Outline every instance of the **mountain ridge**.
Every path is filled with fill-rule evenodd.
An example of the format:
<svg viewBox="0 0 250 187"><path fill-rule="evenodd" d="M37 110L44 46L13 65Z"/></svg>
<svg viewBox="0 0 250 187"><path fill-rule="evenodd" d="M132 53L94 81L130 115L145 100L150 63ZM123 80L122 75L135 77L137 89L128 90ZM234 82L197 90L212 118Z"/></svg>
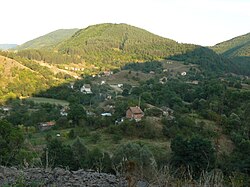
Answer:
<svg viewBox="0 0 250 187"><path fill-rule="evenodd" d="M46 34L39 37L26 42L23 44L15 48L16 50L33 49L39 49L48 47L52 47L54 46L73 35L78 29L76 28L74 29L59 29Z"/></svg>
<svg viewBox="0 0 250 187"><path fill-rule="evenodd" d="M216 45L211 47L214 51L218 53L228 57L245 56L250 56L250 33L246 33L248 34L241 35L228 40L222 42L217 44Z"/></svg>
<svg viewBox="0 0 250 187"><path fill-rule="evenodd" d="M18 51L18 55L27 58L40 61L46 61L47 63L62 64L68 64L72 63L79 64L84 64L86 71L97 73L97 70L108 70L116 68L120 68L126 64L132 62L142 62L167 59L167 58L183 61L188 61L188 63L198 64L207 68L225 71L227 65L223 64L226 60L207 47L191 44L182 44L170 39L159 36L140 28L126 24L121 24L105 23L103 24L92 25L82 29L80 29L73 34L67 39L49 48L22 50Z"/></svg>
<svg viewBox="0 0 250 187"><path fill-rule="evenodd" d="M0 50L6 50L15 48L19 45L15 44L0 44Z"/></svg>

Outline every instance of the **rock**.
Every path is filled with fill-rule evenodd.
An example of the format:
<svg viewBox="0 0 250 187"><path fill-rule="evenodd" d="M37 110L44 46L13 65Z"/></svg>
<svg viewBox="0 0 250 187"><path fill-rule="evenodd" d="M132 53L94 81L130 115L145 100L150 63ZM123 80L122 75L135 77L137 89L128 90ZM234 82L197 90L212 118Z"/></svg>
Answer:
<svg viewBox="0 0 250 187"><path fill-rule="evenodd" d="M79 187L83 186L90 187L125 187L127 183L125 180L118 177L114 175L104 173L92 172L94 171L87 172L83 170L73 171L71 172L67 170L60 168L56 168L52 170L46 170L42 168L28 168L21 170L14 168L9 168L0 166L0 186L9 185L13 185L17 183L21 179L22 183L30 185L35 182L39 186L58 186L62 187L71 186Z"/></svg>

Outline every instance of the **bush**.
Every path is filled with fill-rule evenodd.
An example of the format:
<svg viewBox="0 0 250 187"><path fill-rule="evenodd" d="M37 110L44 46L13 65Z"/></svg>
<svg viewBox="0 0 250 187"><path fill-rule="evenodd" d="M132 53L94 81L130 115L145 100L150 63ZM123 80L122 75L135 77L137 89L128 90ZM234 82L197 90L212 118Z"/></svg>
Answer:
<svg viewBox="0 0 250 187"><path fill-rule="evenodd" d="M153 108L146 110L145 115L150 116L152 116L161 117L163 114L162 110L161 110L157 108Z"/></svg>
<svg viewBox="0 0 250 187"><path fill-rule="evenodd" d="M152 169L156 167L156 162L154 157L151 151L150 151L146 145L142 145L137 143L128 142L130 143L123 144L121 145L115 150L113 158L113 163L118 170L127 170L129 169L127 165L129 163L133 163L133 170L139 170L136 172L140 172L140 174L155 171Z"/></svg>
<svg viewBox="0 0 250 187"><path fill-rule="evenodd" d="M96 132L92 134L90 138L90 141L95 144L100 141L101 141L101 134L97 132Z"/></svg>
<svg viewBox="0 0 250 187"><path fill-rule="evenodd" d="M76 137L75 133L73 129L72 128L68 134L69 139L74 139Z"/></svg>
<svg viewBox="0 0 250 187"><path fill-rule="evenodd" d="M187 170L191 170L195 178L199 177L202 171L206 171L214 167L215 161L215 150L212 145L210 141L202 138L200 137L193 137L190 139L185 139L179 136L178 136L171 141L171 148L173 152L172 161L173 166L178 168L183 167Z"/></svg>
<svg viewBox="0 0 250 187"><path fill-rule="evenodd" d="M122 140L122 136L117 134L113 134L112 137L112 141L117 144Z"/></svg>

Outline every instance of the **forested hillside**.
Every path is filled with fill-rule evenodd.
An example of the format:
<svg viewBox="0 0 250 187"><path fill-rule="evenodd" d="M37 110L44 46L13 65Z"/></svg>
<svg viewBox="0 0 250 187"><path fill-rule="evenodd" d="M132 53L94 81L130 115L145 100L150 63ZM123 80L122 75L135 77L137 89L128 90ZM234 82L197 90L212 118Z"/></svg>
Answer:
<svg viewBox="0 0 250 187"><path fill-rule="evenodd" d="M71 37L78 29L61 29L52 32L40 37L36 38L21 45L15 48L15 49L19 50L30 49L39 49L46 48L50 47L51 48L61 42Z"/></svg>
<svg viewBox="0 0 250 187"><path fill-rule="evenodd" d="M26 59L18 57L12 58L14 57L8 57L7 53L3 53L0 56L0 102L6 101L6 100L11 98L31 96L31 95L39 92L40 91L48 89L53 86L56 86L61 83L65 81L65 74L61 73L55 74L48 68L40 66L39 64L33 61Z"/></svg>
<svg viewBox="0 0 250 187"><path fill-rule="evenodd" d="M18 51L18 55L31 59L42 60L50 63L61 64L78 63L88 65L88 71L99 69L103 70L108 69L119 68L127 63L134 62L141 62L164 59L175 59L201 65L203 67L213 69L216 71L237 71L236 67L232 66L227 60L218 55L208 48L190 44L181 44L169 39L164 38L153 34L145 30L125 24L100 24L87 27L76 32L73 36L54 47L52 51L44 50L24 50Z"/></svg>
<svg viewBox="0 0 250 187"><path fill-rule="evenodd" d="M185 64L195 64L199 66L200 70L212 73L243 73L247 74L244 64L234 63L208 48L190 44L181 44L169 39L164 38L153 34L145 30L125 24L100 24L87 27L83 29L58 30L28 42L19 47L17 52L0 52L7 58L11 58L44 78L40 79L33 78L42 84L40 88L24 88L27 90L22 92L23 86L15 86L20 89L12 89L14 94L21 96L26 96L35 93L43 88L48 88L71 77L78 77L85 75L97 74L106 70L119 69L127 64L167 59L177 60ZM7 78L4 82L8 85L10 79ZM15 84L20 85L18 81L14 81ZM10 88L6 93L11 90Z"/></svg>
<svg viewBox="0 0 250 187"><path fill-rule="evenodd" d="M240 70L239 73L249 75L250 73L250 33L240 36L234 38L220 43L215 45L216 46L211 47L213 50L219 54L221 54L225 57L230 59L238 68Z"/></svg>
<svg viewBox="0 0 250 187"><path fill-rule="evenodd" d="M212 47L212 49L216 52L224 55L230 57L246 56L250 56L250 33L240 36L234 38L220 43Z"/></svg>

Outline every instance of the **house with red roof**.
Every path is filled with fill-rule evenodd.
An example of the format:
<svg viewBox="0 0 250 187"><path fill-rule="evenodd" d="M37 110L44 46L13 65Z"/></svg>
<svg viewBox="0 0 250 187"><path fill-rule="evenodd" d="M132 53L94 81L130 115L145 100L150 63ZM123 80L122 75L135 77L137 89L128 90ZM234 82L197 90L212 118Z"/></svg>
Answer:
<svg viewBox="0 0 250 187"><path fill-rule="evenodd" d="M137 107L129 107L129 108L126 112L126 118L133 120L133 119L138 122L139 121L143 118L144 114L144 113L139 106L135 106Z"/></svg>

